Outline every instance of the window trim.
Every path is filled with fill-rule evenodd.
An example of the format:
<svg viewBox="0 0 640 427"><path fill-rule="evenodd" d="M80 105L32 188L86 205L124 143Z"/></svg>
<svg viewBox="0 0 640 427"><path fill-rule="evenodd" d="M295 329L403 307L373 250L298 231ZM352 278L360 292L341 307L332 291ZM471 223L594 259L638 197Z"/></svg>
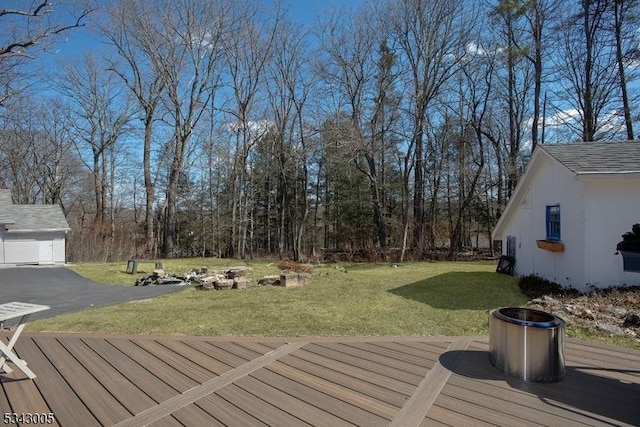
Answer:
<svg viewBox="0 0 640 427"><path fill-rule="evenodd" d="M546 240L553 242L561 242L561 213L560 204L546 205Z"/></svg>

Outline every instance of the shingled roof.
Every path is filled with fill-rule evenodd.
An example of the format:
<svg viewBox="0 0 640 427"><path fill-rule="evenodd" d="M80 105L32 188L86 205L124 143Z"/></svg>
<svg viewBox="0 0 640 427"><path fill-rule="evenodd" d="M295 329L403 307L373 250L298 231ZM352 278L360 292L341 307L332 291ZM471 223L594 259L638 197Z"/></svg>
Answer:
<svg viewBox="0 0 640 427"><path fill-rule="evenodd" d="M640 173L640 142L631 141L623 142L586 142L571 144L538 145L539 149L543 150L553 157L574 173L579 174L602 173Z"/></svg>
<svg viewBox="0 0 640 427"><path fill-rule="evenodd" d="M4 224L6 231L11 232L52 231L71 231L60 206L56 205L17 205L12 203L11 194L10 190L0 189L0 224Z"/></svg>
<svg viewBox="0 0 640 427"><path fill-rule="evenodd" d="M538 144L535 149L524 173L521 177L512 195L494 228L492 235L493 240L500 240L510 217L516 212L533 182L540 164L544 161L557 161L565 167L579 179L607 179L611 178L636 180L640 179L640 141L614 141L612 142L587 142L560 144Z"/></svg>

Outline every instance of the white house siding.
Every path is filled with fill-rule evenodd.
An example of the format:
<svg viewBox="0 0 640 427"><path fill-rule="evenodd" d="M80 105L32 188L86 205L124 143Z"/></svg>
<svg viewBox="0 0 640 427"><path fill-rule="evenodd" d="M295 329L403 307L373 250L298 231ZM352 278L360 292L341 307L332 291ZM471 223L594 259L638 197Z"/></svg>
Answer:
<svg viewBox="0 0 640 427"><path fill-rule="evenodd" d="M65 233L58 233L53 240L53 249L54 263L60 263L64 264L66 261L66 256Z"/></svg>
<svg viewBox="0 0 640 427"><path fill-rule="evenodd" d="M527 193L523 198L517 215L512 216L512 219L507 226L503 241L503 251L506 251L506 241L509 235L515 237L516 244L515 255L516 260L515 271L516 275L529 275L533 273L533 250L535 246L534 235L534 218L532 214L531 203L531 194Z"/></svg>
<svg viewBox="0 0 640 427"><path fill-rule="evenodd" d="M12 264L20 264L24 263L37 264L64 263L65 259L64 232L35 232L33 233L5 233L4 240L5 263Z"/></svg>
<svg viewBox="0 0 640 427"><path fill-rule="evenodd" d="M506 250L506 238L511 235L516 237L516 259L515 274L520 275L535 274L564 286L583 287L585 280L584 270L585 238L582 225L584 220L583 199L584 187L581 182L576 181L572 173L556 162L540 162L537 166L529 191L518 201L519 205L516 214L512 216L503 236L503 250ZM561 240L565 248L564 252L550 252L537 247L536 241L546 239L546 205L560 204L561 214Z"/></svg>
<svg viewBox="0 0 640 427"><path fill-rule="evenodd" d="M534 274L566 286L571 286L583 291L595 287L602 288L618 285L640 285L640 273L624 272L622 256L615 253L617 243L622 239L621 235L631 230L632 225L640 222L640 143L624 141L605 143L586 143L540 145L535 150L528 165L492 234L492 239L502 239L504 255L512 245L516 250L515 273L519 275ZM546 236L546 205L560 204L561 240L564 246L564 252L551 252L537 247L536 240L543 240ZM516 245L506 244L515 239Z"/></svg>
<svg viewBox="0 0 640 427"><path fill-rule="evenodd" d="M621 235L631 230L632 225L640 222L640 181L636 179L623 179L613 179L585 180L585 186L587 190L585 200L585 228L587 236L586 247L590 249L585 253L586 267L586 282L590 285L598 287L625 285L640 285L640 273L624 272L622 256L615 254L616 244L622 240Z"/></svg>
<svg viewBox="0 0 640 427"><path fill-rule="evenodd" d="M536 269L543 277L547 277L551 280L564 286L581 287L585 280L584 273L584 257L585 249L583 196L585 191L583 184L575 180L574 174L557 162L545 162L545 167L551 170L541 170L542 178L536 187L540 189L540 196L536 204L536 239L541 240L546 238L546 205L560 203L561 227L561 241L564 245L564 252L552 252L536 247L534 260Z"/></svg>

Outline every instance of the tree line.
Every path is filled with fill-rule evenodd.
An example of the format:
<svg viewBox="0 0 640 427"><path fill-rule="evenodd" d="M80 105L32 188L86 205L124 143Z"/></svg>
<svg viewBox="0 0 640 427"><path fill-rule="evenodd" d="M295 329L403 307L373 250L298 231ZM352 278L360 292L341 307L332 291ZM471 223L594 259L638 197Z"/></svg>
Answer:
<svg viewBox="0 0 640 427"><path fill-rule="evenodd" d="M42 0L23 10L0 10L0 121L0 186L11 189L15 203L60 203L70 223L67 254L72 261L119 260L134 256L155 257L212 256L237 257L275 256L297 260L333 256L405 259L454 258L469 248L494 249L489 237L536 144L633 139L637 119L638 3L630 0L371 0L357 7L322 10L313 26L294 22L284 2L216 0L118 0L99 4L65 2L66 10L48 0ZM54 51L65 48L64 39L88 36L97 41L81 55L57 58Z"/></svg>

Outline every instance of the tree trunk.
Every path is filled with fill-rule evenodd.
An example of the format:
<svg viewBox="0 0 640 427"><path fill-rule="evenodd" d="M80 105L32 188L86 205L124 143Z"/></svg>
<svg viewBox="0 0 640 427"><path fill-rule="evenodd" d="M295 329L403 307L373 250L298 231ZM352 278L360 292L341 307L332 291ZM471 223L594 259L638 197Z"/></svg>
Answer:
<svg viewBox="0 0 640 427"><path fill-rule="evenodd" d="M616 46L616 57L619 77L619 81L623 104L623 108L627 139L634 140L633 123L627 89L627 83L625 74L624 59L622 33L622 16L623 0L615 0L614 13L615 22L614 26Z"/></svg>
<svg viewBox="0 0 640 427"><path fill-rule="evenodd" d="M424 162L422 122L422 118L418 118L414 135L415 152L414 171L413 220L414 235L412 245L417 254L422 254L424 243L424 181L423 166Z"/></svg>
<svg viewBox="0 0 640 427"><path fill-rule="evenodd" d="M156 248L154 232L154 217L153 213L154 193L154 185L151 174L151 152L152 136L153 112L148 112L145 118L145 129L143 155L143 167L145 194L146 194L145 201L145 257L154 258Z"/></svg>
<svg viewBox="0 0 640 427"><path fill-rule="evenodd" d="M366 175L369 181L373 212L374 222L377 233L378 246L381 248L386 248L387 242L387 227L381 204L380 195L380 190L377 183L377 176L374 157L372 157L370 153L365 153L365 158L367 162L368 168Z"/></svg>

